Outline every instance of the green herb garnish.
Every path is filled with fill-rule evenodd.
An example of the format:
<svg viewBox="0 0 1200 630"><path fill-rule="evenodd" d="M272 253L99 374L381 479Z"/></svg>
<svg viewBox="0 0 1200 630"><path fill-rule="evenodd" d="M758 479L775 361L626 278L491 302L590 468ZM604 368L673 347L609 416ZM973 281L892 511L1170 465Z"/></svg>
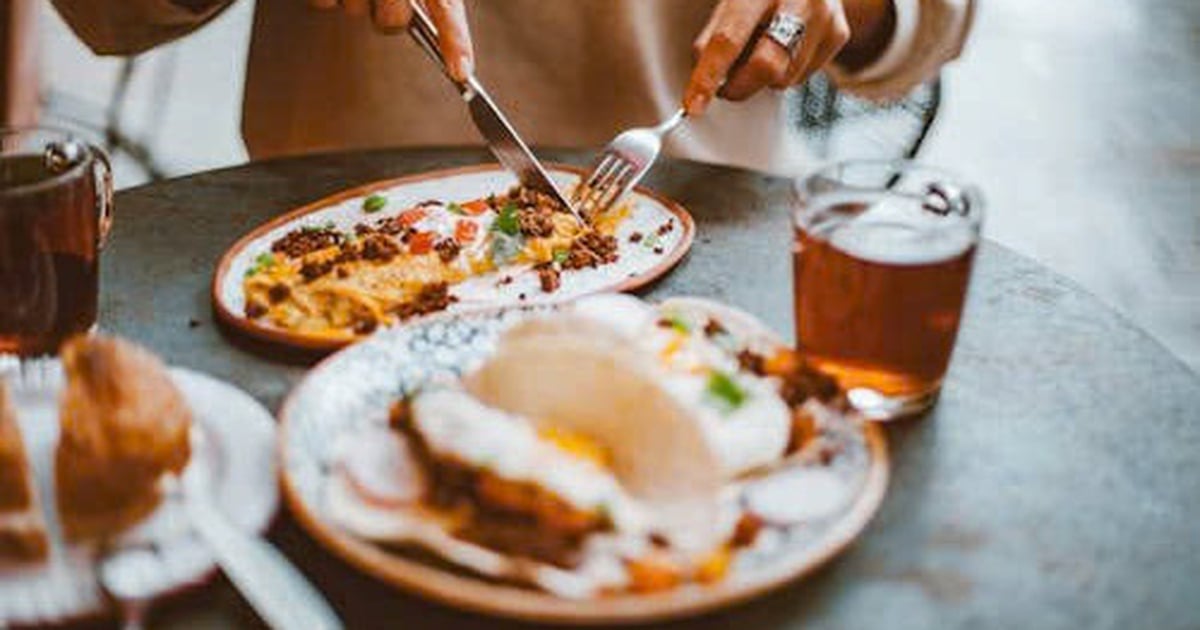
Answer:
<svg viewBox="0 0 1200 630"><path fill-rule="evenodd" d="M710 376L706 388L706 394L708 398L722 408L723 413L732 412L741 406L747 398L747 393L728 374L715 370Z"/></svg>
<svg viewBox="0 0 1200 630"><path fill-rule="evenodd" d="M245 277L250 277L274 265L276 261L274 256L271 252L267 252L258 255L254 260L253 265L245 272Z"/></svg>
<svg viewBox="0 0 1200 630"><path fill-rule="evenodd" d="M387 205L388 201L386 197L376 194L372 194L363 201L362 208L365 213L374 213L383 209Z"/></svg>
<svg viewBox="0 0 1200 630"><path fill-rule="evenodd" d="M504 205L500 210L497 217L493 223L491 229L505 234L511 236L517 236L520 232L520 226L518 218L518 209L516 205L510 202Z"/></svg>
<svg viewBox="0 0 1200 630"><path fill-rule="evenodd" d="M563 264L568 260L569 256L569 250L562 249L558 249L553 251L552 260L554 263Z"/></svg>
<svg viewBox="0 0 1200 630"><path fill-rule="evenodd" d="M446 206L446 210L452 213L457 215L464 216L467 214L463 207L457 203L453 202L449 202Z"/></svg>
<svg viewBox="0 0 1200 630"><path fill-rule="evenodd" d="M643 238L641 242L642 246L648 249L652 249L658 246L661 240L658 234L653 233Z"/></svg>

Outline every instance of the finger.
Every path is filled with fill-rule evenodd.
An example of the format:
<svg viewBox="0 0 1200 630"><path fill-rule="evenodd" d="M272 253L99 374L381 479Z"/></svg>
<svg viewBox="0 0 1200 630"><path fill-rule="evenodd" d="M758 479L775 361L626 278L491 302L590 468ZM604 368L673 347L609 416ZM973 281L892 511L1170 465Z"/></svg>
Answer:
<svg viewBox="0 0 1200 630"><path fill-rule="evenodd" d="M778 84L786 80L792 59L786 48L768 37L760 36L752 52L745 62L736 68L720 92L721 96L729 100L738 101L747 99L768 85Z"/></svg>
<svg viewBox="0 0 1200 630"><path fill-rule="evenodd" d="M804 16L806 27L805 33L795 53L790 67L785 78L777 87L785 87L799 83L806 79L811 73L812 62L816 56L817 52L828 35L832 16L829 7L823 2L813 2L807 6L808 15Z"/></svg>
<svg viewBox="0 0 1200 630"><path fill-rule="evenodd" d="M685 92L684 103L689 114L696 115L702 112L725 80L730 69L746 46L755 29L769 9L775 4L774 0L724 0L716 9L711 20L711 33L703 44L701 52Z"/></svg>
<svg viewBox="0 0 1200 630"><path fill-rule="evenodd" d="M335 8L339 6L339 0L308 0L309 6L316 9L326 10Z"/></svg>
<svg viewBox="0 0 1200 630"><path fill-rule="evenodd" d="M364 16L368 14L369 6L369 0L341 0L342 7L347 15L354 16Z"/></svg>
<svg viewBox="0 0 1200 630"><path fill-rule="evenodd" d="M851 36L851 32L845 14L839 12L834 18L833 23L826 38L819 45L809 68L810 74L823 68L838 55L848 42Z"/></svg>
<svg viewBox="0 0 1200 630"><path fill-rule="evenodd" d="M425 0L431 18L439 32L440 48L451 76L457 81L463 81L474 72L473 48L464 3L460 0Z"/></svg>
<svg viewBox="0 0 1200 630"><path fill-rule="evenodd" d="M411 18L411 9L408 0L373 0L372 15L372 21L378 31L385 33L395 33L403 30L408 24Z"/></svg>

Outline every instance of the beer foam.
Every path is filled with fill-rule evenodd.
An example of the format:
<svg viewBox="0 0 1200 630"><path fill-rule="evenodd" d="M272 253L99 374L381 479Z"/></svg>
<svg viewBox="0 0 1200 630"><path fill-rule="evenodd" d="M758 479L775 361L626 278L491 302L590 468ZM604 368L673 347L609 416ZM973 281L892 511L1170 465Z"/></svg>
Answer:
<svg viewBox="0 0 1200 630"><path fill-rule="evenodd" d="M938 215L922 208L921 204L913 201L890 198L874 204L852 219L833 228L827 235L828 242L838 249L857 258L879 263L905 265L928 264L941 262L963 254L971 247L975 240L975 229L973 224L963 217Z"/></svg>

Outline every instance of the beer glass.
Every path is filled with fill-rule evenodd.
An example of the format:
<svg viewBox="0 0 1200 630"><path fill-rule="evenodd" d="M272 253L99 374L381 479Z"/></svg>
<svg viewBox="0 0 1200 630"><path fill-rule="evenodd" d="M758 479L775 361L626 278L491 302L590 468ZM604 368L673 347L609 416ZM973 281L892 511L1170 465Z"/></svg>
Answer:
<svg viewBox="0 0 1200 630"><path fill-rule="evenodd" d="M907 161L852 161L831 165L797 181L794 186L794 297L798 347L816 367L834 376L847 392L850 403L869 419L884 420L912 415L928 409L936 401L955 342L981 229L983 202L978 190L943 170Z"/></svg>
<svg viewBox="0 0 1200 630"><path fill-rule="evenodd" d="M61 341L73 334L89 331L96 323L97 313L99 253L111 224L113 191L111 169L103 152L65 131L43 128L0 130L0 316L0 355L24 359L55 354Z"/></svg>

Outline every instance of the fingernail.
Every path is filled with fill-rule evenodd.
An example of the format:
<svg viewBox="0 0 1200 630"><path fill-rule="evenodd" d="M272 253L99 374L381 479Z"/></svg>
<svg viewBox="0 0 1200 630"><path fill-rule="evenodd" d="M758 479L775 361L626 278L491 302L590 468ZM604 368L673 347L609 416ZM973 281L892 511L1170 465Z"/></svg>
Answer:
<svg viewBox="0 0 1200 630"><path fill-rule="evenodd" d="M469 55L461 55L459 62L459 66L463 75L461 80L465 80L468 77L474 74L474 69L473 58Z"/></svg>
<svg viewBox="0 0 1200 630"><path fill-rule="evenodd" d="M688 111L689 115L696 115L702 113L710 101L710 97L706 94L702 93L698 93L690 97L685 104L685 109Z"/></svg>

